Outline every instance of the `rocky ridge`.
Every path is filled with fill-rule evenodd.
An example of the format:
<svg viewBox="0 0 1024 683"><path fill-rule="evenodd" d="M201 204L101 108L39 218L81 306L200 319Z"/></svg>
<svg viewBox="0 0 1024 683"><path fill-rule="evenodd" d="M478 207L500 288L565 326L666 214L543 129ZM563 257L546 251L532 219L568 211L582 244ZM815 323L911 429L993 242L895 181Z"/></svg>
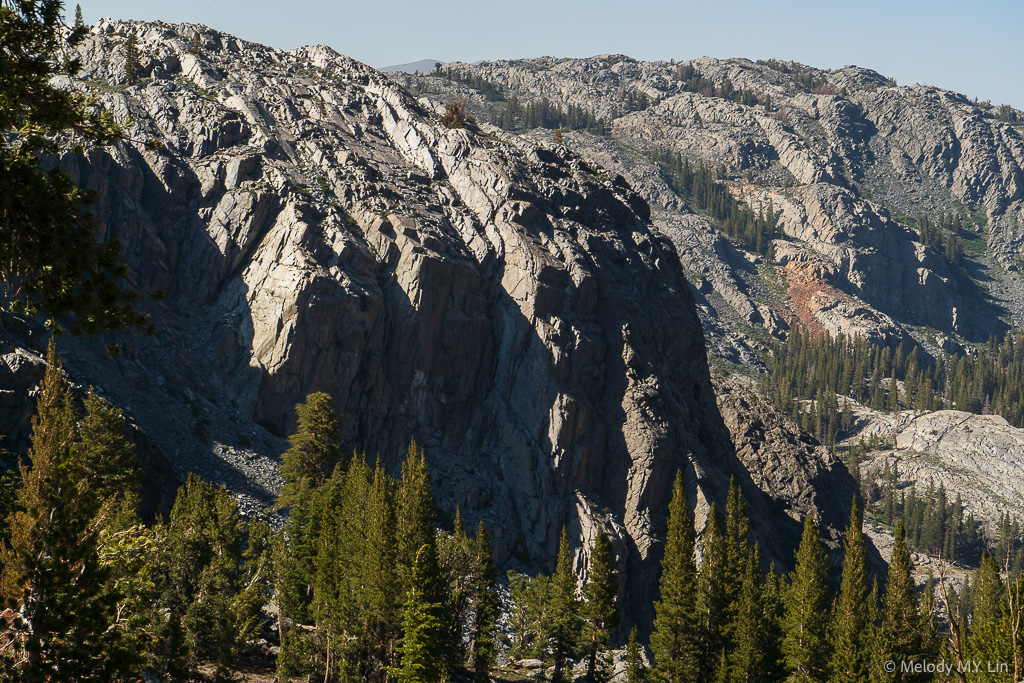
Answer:
<svg viewBox="0 0 1024 683"><path fill-rule="evenodd" d="M924 343L921 327L980 341L1005 329L1001 316L1019 326L1024 320L1024 303L1017 269L1024 238L1024 140L1019 127L996 119L992 105L970 101L956 93L929 86L900 86L872 71L851 66L829 72L789 62L702 58L678 63L637 61L618 54L582 59L543 58L467 65L456 63L443 67L486 79L523 104L543 98L566 111L572 105L610 122L610 136L604 139L582 131L562 131L568 147L624 175L651 204L656 226L675 241L688 273L733 272L708 279L726 305L709 306L701 318L710 327L746 327L741 339L710 345L734 363L744 356L733 351L740 340L757 355L765 342L755 327L778 331L776 321L802 317L784 298L764 300L745 274L735 275L736 249L726 244L690 251L689 226L706 220L669 188L648 153L652 150L676 151L692 162L724 168L731 192L756 210L771 206L783 233L775 243L776 261L761 274L793 262L814 263L820 270L823 283L856 300L849 313L834 310L825 320L804 319L834 332L871 328L870 335L892 341L912 336ZM946 262L941 254L923 243L909 217L924 215L934 221L941 213L961 216L960 236L968 255L964 274ZM440 99L467 93L480 117L489 117L507 105L487 101L478 93L433 73L412 84ZM720 96L722 89L745 95L730 99ZM649 106L635 104L641 95Z"/></svg>
<svg viewBox="0 0 1024 683"><path fill-rule="evenodd" d="M279 486L274 461L292 424L292 407L312 390L331 392L342 419L342 439L396 470L411 437L425 448L443 515L460 507L468 524L483 518L492 528L499 561L530 569L552 563L560 526L567 525L576 548L577 569L585 574L587 543L599 528L611 534L625 572L627 608L635 615L650 607L673 473L683 469L700 524L733 477L742 483L768 556L787 567L804 514L844 521L851 479L839 463L811 447L762 476L749 474L763 454L748 435L738 457L729 434L767 407L734 402L724 422L711 383L700 320L674 244L650 223L650 206L625 181L568 151L488 128L446 129L429 100L415 100L387 77L322 45L281 52L199 26L102 20L80 46L82 78L65 84L91 92L127 126L124 143L56 159L61 168L100 197L95 210L105 236L121 239L135 285L168 294L150 307L159 332L154 339L127 332L105 340L123 345L122 359L105 358L102 343L62 339L68 372L122 407L179 477L193 470L232 489L248 514L260 514ZM123 80L124 43L129 30L138 36L142 80L130 85ZM31 383L14 344L7 356L13 402L31 392ZM23 346L34 343L12 327L8 335ZM816 489L784 487L786 476ZM834 546L840 525L827 531Z"/></svg>

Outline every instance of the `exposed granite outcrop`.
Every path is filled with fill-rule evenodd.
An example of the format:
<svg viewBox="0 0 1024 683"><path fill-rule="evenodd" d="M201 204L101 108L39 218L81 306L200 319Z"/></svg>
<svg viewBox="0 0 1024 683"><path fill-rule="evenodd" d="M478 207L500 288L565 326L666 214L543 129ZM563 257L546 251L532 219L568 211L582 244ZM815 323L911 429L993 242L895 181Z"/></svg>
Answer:
<svg viewBox="0 0 1024 683"><path fill-rule="evenodd" d="M969 101L961 95L929 86L902 87L870 70L853 67L825 71L790 62L702 58L679 63L637 61L621 55L602 55L587 59L534 59L445 66L486 78L523 103L542 98L566 110L570 105L610 121L611 145L626 150L671 150L692 161L723 169L731 189L757 211L771 201L784 233L812 254L832 263L830 284L904 327L925 325L979 339L1004 332L1001 315L1024 324L1024 305L1017 271L1024 238L1024 141L1019 128L996 119L991 105ZM933 222L943 213L959 215L964 225L958 237L972 245L967 271L976 281L964 289L957 282L964 279L933 247L925 246L908 217L928 216ZM617 167L654 206L682 216L692 211L660 180L656 167L649 159ZM737 297L729 278L714 278L711 285L736 311L721 316L719 326L729 330L735 317L755 326L760 322L748 312L758 304L747 295ZM566 143L588 158L614 158L607 141L579 131ZM705 249L698 260L683 260L688 272L716 269L709 261L732 267L718 249ZM432 75L417 81L443 98L449 93L473 92ZM697 91L690 91L680 76L701 78ZM781 302L769 306L782 319L791 314ZM475 106L482 117L492 105L478 96ZM730 99L719 96L724 88L739 94ZM635 105L640 96L647 98L646 109ZM713 344L728 353L729 344ZM878 328L871 336L889 334Z"/></svg>
<svg viewBox="0 0 1024 683"><path fill-rule="evenodd" d="M930 413L901 413L898 421L889 426L886 437L895 448L880 449L860 465L863 475L879 471L888 463L895 467L901 488L917 487L920 494L930 483L936 487L942 484L950 501L960 494L966 511L973 513L978 520L998 521L1000 515L1007 513L1016 518L1024 514L1024 430L1010 426L1000 415L979 415L953 410L943 410Z"/></svg>
<svg viewBox="0 0 1024 683"><path fill-rule="evenodd" d="M104 236L121 240L136 286L166 291L166 301L149 305L159 335L111 334L125 349L122 359L105 358L101 343L62 339L68 370L80 383L92 383L126 412L181 477L193 470L232 489L248 514L260 514L280 482L273 465L297 403L311 391L326 390L336 399L345 444L378 456L395 473L411 437L425 448L441 512L489 522L499 561L549 568L564 524L575 542L577 569L585 572L587 544L598 528L609 531L620 554L629 614L643 616L655 589L672 476L683 469L702 525L710 502L723 499L730 476L743 482L767 556L788 567L799 536L798 516L812 510L842 520L848 496L826 512L828 491L815 492L824 467L809 455L790 462L792 475L809 489L785 488L777 470L751 478L734 449L716 403L694 297L672 242L652 226L649 206L621 176L604 174L572 153L483 126L452 130L442 126L432 103L413 99L386 76L320 45L282 53L198 26L101 21L80 46L85 80L66 84L89 90L127 126L125 142L58 159L60 167L100 197L95 209ZM144 80L124 84L122 45L128 31L137 32ZM747 439L744 453L764 454Z"/></svg>

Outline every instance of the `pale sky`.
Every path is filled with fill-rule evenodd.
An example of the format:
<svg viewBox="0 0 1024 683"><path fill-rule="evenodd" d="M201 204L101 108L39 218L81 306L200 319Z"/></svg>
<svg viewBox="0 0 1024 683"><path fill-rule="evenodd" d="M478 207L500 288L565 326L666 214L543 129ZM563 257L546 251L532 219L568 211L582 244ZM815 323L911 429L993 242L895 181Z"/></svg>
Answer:
<svg viewBox="0 0 1024 683"><path fill-rule="evenodd" d="M198 22L246 39L288 49L309 44L323 44L378 68L425 59L471 61L542 56L581 57L617 52L641 59L683 60L701 56L791 59L823 69L855 64L895 78L899 84L925 83L961 92L969 97L1024 107L1024 0L864 0L840 3L828 0L734 0L730 2L679 0L639 0L612 2L605 0L524 0L501 3L436 0L344 3L319 1L219 0L82 0L82 10L87 23L102 17ZM74 3L69 3L67 15L73 15Z"/></svg>

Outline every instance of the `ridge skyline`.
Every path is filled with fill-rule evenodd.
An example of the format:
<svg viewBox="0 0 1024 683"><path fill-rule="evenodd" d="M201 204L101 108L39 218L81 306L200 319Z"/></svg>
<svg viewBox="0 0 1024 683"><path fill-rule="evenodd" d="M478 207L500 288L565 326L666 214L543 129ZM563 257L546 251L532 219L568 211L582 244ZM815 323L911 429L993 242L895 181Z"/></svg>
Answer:
<svg viewBox="0 0 1024 683"><path fill-rule="evenodd" d="M86 22L93 23L102 17L196 23L284 50L318 43L376 67L411 63L433 54L441 62L462 61L469 63L550 55L578 57L601 54L624 54L642 61L687 61L700 55L793 61L825 70L853 64L891 77L901 84L917 83L952 90L982 101L1024 108L1024 80L1005 77L1014 64L1024 63L1024 47L1014 35L1014 27L1024 25L1024 6L1005 0L983 0L968 11L953 2L927 3L917 0L896 7L873 0L862 5L855 14L840 8L830 9L795 0L771 8L746 0L725 9L690 3L679 6L648 0L623 13L610 3L589 6L586 14L571 6L551 6L530 0L515 11L502 14L456 3L434 3L429 12L407 0L397 0L392 16L418 18L414 21L389 22L384 26L386 41L379 31L348 31L346 26L380 24L380 16L367 6L334 10L314 0L298 0L284 17L267 2L242 5L234 2L210 3L186 0L172 7L142 6L122 0L99 0L81 5ZM66 4L66 15L73 15L74 4Z"/></svg>

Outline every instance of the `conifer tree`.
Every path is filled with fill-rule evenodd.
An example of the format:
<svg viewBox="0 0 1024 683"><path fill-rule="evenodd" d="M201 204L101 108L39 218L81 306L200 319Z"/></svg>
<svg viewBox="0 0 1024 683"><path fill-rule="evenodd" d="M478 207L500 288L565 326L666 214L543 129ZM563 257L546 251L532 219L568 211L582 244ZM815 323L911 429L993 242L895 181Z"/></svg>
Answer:
<svg viewBox="0 0 1024 683"><path fill-rule="evenodd" d="M473 578L473 588L475 603L473 626L473 639L472 660L475 683L490 683L490 670L496 663L496 642L495 631L500 613L500 606L496 593L497 573L495 568L490 541L484 523L480 520L474 544L476 565Z"/></svg>
<svg viewBox="0 0 1024 683"><path fill-rule="evenodd" d="M12 622L4 622L3 640L8 643L2 664L20 672L24 681L73 681L127 674L116 670L124 661L110 657L122 633L114 625L113 603L100 599L107 592L109 569L98 561L99 534L114 506L105 487L91 488L90 478L111 482L128 476L113 469L125 465L119 456L104 451L101 445L83 445L74 403L52 337L47 354L47 367L32 424L30 463L21 463L22 487L18 492L18 509L10 519L10 545L3 549L2 593L7 605L19 610Z"/></svg>
<svg viewBox="0 0 1024 683"><path fill-rule="evenodd" d="M561 533L556 569L552 582L552 592L550 604L549 630L554 670L552 677L553 683L562 683L568 679L564 670L567 659L575 649L579 636L579 614L580 608L576 593L577 580L572 567L568 536L564 526Z"/></svg>
<svg viewBox="0 0 1024 683"><path fill-rule="evenodd" d="M698 664L698 630L696 608L697 575L694 556L695 538L692 520L686 498L682 473L677 472L670 504L665 550L661 565L660 598L654 605L656 614L651 644L657 666L656 673L660 680L675 683L692 680L696 676Z"/></svg>
<svg viewBox="0 0 1024 683"><path fill-rule="evenodd" d="M396 528L392 499L392 481L386 476L379 460L374 472L367 508L367 516L362 549L362 571L359 578L360 612L366 626L364 647L369 654L364 670L369 673L389 667L393 644L398 636L401 593L396 570L395 553ZM405 617L409 618L409 600L415 600L415 610L421 610L426 619L438 619L438 626L416 627L421 644L429 642L431 656L442 657L444 653L443 608L443 592L435 544L431 542L422 545L415 557L410 589L405 595L406 610ZM439 671L444 671L445 661L436 662ZM351 552L360 552L355 545ZM402 622L403 635L407 624Z"/></svg>
<svg viewBox="0 0 1024 683"><path fill-rule="evenodd" d="M80 59L63 59L88 35L83 27L69 33L64 29L61 0L21 0L4 3L0 16L0 53L3 57L3 77L0 84L0 190L0 275L6 294L1 308L30 317L43 313L51 323L66 323L73 334L94 334L127 326L148 327L148 318L135 310L139 291L124 285L127 269L116 240L98 244L95 216L82 209L96 198L94 193L81 190L66 173L42 161L62 154L58 139L72 134L84 145L101 145L120 138L121 132L108 109L89 106L85 91L61 86L54 77L65 70L73 75L79 70Z"/></svg>
<svg viewBox="0 0 1024 683"><path fill-rule="evenodd" d="M139 57L137 41L137 37L134 29L129 29L129 34L124 45L125 56L124 59L124 80L127 84L132 85L138 81Z"/></svg>
<svg viewBox="0 0 1024 683"><path fill-rule="evenodd" d="M602 657L612 630L618 626L621 616L616 600L619 586L618 577L615 565L615 555L611 543L602 530L596 537L591 554L587 582L583 589L583 603L581 611L585 625L585 637L588 649L587 677L591 681L595 680L599 658Z"/></svg>
<svg viewBox="0 0 1024 683"><path fill-rule="evenodd" d="M729 642L727 630L730 624L730 604L729 599L730 579L726 564L728 555L728 542L721 524L716 504L712 504L702 539L704 550L697 583L697 611L699 622L698 634L699 650L698 680L704 683L718 679L720 665Z"/></svg>
<svg viewBox="0 0 1024 683"><path fill-rule="evenodd" d="M80 4L76 4L74 23L73 27L76 29L82 28L84 25L84 21L81 6Z"/></svg>
<svg viewBox="0 0 1024 683"><path fill-rule="evenodd" d="M832 652L830 681L837 683L860 683L868 678L871 653L871 637L874 624L874 615L868 571L866 549L862 526L863 522L856 496L851 506L851 514L845 537L843 569L840 591L834 608L830 636Z"/></svg>
<svg viewBox="0 0 1024 683"><path fill-rule="evenodd" d="M379 646L382 635L377 627L380 608L376 602L382 594L390 597L386 610L392 627L400 600L393 583L378 588L378 577L393 580L394 564L393 511L381 489L388 483L379 468L371 473L363 454L356 454L345 472L339 468L317 491L313 499L310 530L313 564L286 581L288 604L294 619L316 624L316 638L312 640L304 630L289 632L279 657L279 671L287 675L314 674L327 676L333 671L350 671L371 666L380 667L380 649L369 649L371 640Z"/></svg>
<svg viewBox="0 0 1024 683"><path fill-rule="evenodd" d="M428 590L422 588L436 583L440 579L433 546L423 545L415 556L411 578L412 585L405 603L400 652L400 667L394 671L397 683L436 683L442 680L445 672L443 667L444 657L443 649L442 604L434 601Z"/></svg>
<svg viewBox="0 0 1024 683"><path fill-rule="evenodd" d="M912 565L903 522L897 522L894 547L889 566L880 625L873 652L875 656L871 672L873 680L884 681L915 680L913 676L898 669L894 672L886 671L885 662L918 659L924 658L921 617L912 574Z"/></svg>
<svg viewBox="0 0 1024 683"><path fill-rule="evenodd" d="M416 553L425 545L436 546L435 513L431 489L431 480L426 466L424 453L413 440L409 446L406 459L402 466L402 477L398 494L397 524L398 534L397 560L398 570L403 579L403 591L410 588L412 566Z"/></svg>
<svg viewBox="0 0 1024 683"><path fill-rule="evenodd" d="M1012 573L1007 580L1007 628L1010 638L1010 648L1012 656L1013 674L1013 681L1020 681L1024 672L1024 647L1022 627L1024 623L1024 582L1024 573L1017 573L1015 577Z"/></svg>
<svg viewBox="0 0 1024 683"><path fill-rule="evenodd" d="M1006 592L999 566L993 556L984 553L976 574L973 596L974 609L971 624L971 635L968 642L972 659L988 662L1009 662L1013 659L1006 600Z"/></svg>
<svg viewBox="0 0 1024 683"><path fill-rule="evenodd" d="M747 555L735 612L735 620L732 632L733 643L727 661L728 680L737 683L765 683L777 678L779 670L776 656L778 644L772 641L774 633L770 623L771 616L766 613L764 591L758 550L755 546Z"/></svg>
<svg viewBox="0 0 1024 683"><path fill-rule="evenodd" d="M339 460L340 450L338 440L339 421L330 396L322 391L307 395L305 402L296 406L297 431L289 437L290 448L282 454L282 464L280 472L284 482L277 505L280 509L304 503L312 490L318 487L331 473Z"/></svg>
<svg viewBox="0 0 1024 683"><path fill-rule="evenodd" d="M726 635L730 638L738 607L740 593L744 584L750 550L749 533L749 520L741 493L733 478L730 478L730 484L727 495L725 526L726 545L725 550L724 575L725 579L724 590L725 599L728 604Z"/></svg>
<svg viewBox="0 0 1024 683"><path fill-rule="evenodd" d="M451 534L440 534L437 538L438 555L445 595L445 614L444 621L447 637L446 650L450 658L447 668L452 669L463 664L465 660L465 649L462 628L471 619L476 600L476 575L478 559L475 545L466 532L460 510L457 506Z"/></svg>
<svg viewBox="0 0 1024 683"><path fill-rule="evenodd" d="M789 665L793 672L792 681L822 681L826 679L829 657L828 632L831 597L826 553L819 538L817 527L812 516L808 515L805 519L803 533L796 557L796 564L786 602L784 651Z"/></svg>
<svg viewBox="0 0 1024 683"><path fill-rule="evenodd" d="M124 433L124 417L121 411L96 394L94 390L90 388L83 401L84 415L79 426L79 437L82 459L91 476L90 486L93 495L103 499L120 499L134 495L139 485L134 447Z"/></svg>
<svg viewBox="0 0 1024 683"><path fill-rule="evenodd" d="M626 683L646 683L647 677L641 653L637 628L634 624L630 632L627 644L625 659L626 663Z"/></svg>
<svg viewBox="0 0 1024 683"><path fill-rule="evenodd" d="M547 649L550 626L549 611L552 593L552 578L541 574L531 577L511 571L507 573L513 606L510 616L513 644L510 653L517 658L525 656L544 657Z"/></svg>
<svg viewBox="0 0 1024 683"><path fill-rule="evenodd" d="M226 679L228 671L258 627L263 595L263 583L253 579L263 573L265 542L258 538L265 530L246 528L239 515L237 503L224 491L190 474L186 484L180 489L170 516L163 553L168 563L164 603L174 619L180 619L188 652L191 657L209 659L217 665L217 680ZM247 546L258 555L247 553Z"/></svg>

